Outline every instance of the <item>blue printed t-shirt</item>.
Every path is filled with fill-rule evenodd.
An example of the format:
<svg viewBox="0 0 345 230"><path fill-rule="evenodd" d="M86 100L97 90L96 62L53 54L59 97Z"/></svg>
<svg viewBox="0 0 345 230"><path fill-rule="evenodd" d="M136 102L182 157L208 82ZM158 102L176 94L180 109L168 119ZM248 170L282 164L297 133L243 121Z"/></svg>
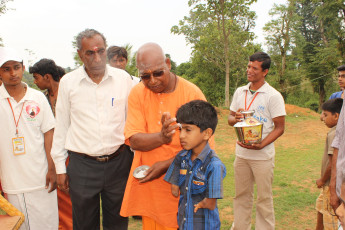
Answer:
<svg viewBox="0 0 345 230"><path fill-rule="evenodd" d="M196 229L201 230L211 230L220 229L220 221L217 206L214 210L204 209L198 209L197 213L194 213L194 205L200 202L205 198L214 198L218 199L223 198L223 185L222 181L226 174L226 169L224 165L208 144L207 144L202 151L194 161L191 160L192 150L183 150L179 152L170 166L165 176L164 180L172 184L180 186L180 195L178 211L178 221L179 229L184 230Z"/></svg>

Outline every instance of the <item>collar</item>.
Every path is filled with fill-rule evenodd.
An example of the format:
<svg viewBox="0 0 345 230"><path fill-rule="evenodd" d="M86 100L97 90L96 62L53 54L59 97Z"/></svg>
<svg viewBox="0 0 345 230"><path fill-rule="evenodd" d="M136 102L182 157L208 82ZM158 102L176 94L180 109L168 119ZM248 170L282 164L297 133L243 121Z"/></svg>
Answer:
<svg viewBox="0 0 345 230"><path fill-rule="evenodd" d="M33 100L33 96L31 92L33 91L30 91L34 89L32 89L24 82L21 83L24 83L27 89L27 90L24 96L21 100L22 102L22 100L26 101L29 100ZM5 87L3 83L0 87L0 99L3 99L12 98L12 96L10 96Z"/></svg>
<svg viewBox="0 0 345 230"><path fill-rule="evenodd" d="M202 161L204 163L206 159L209 154L211 149L209 145L209 143L207 143L204 148L201 152L197 157L196 159L198 159ZM192 151L193 150L183 150L185 152L181 153L181 156L183 157L187 156L189 158L191 157Z"/></svg>
<svg viewBox="0 0 345 230"><path fill-rule="evenodd" d="M335 131L337 126L336 124L335 126L331 128L329 132Z"/></svg>
<svg viewBox="0 0 345 230"><path fill-rule="evenodd" d="M265 80L265 83L257 90L255 91L257 92L264 93L268 91L266 90L269 85ZM249 88L251 84L251 82L248 83L248 84L243 87L243 91L250 91Z"/></svg>
<svg viewBox="0 0 345 230"><path fill-rule="evenodd" d="M79 80L81 81L85 79L86 81L94 83L90 77L88 75L85 69L85 65L82 66L77 69L80 73L78 76L79 76ZM108 72L109 65L107 64L106 66L104 75L101 82L100 83L104 81L110 77L112 76L108 75L109 71Z"/></svg>

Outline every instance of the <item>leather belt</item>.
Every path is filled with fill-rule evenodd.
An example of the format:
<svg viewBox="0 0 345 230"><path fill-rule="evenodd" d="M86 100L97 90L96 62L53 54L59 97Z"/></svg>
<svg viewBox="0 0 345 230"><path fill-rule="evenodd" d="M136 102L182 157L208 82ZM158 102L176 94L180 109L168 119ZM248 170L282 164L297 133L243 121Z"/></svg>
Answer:
<svg viewBox="0 0 345 230"><path fill-rule="evenodd" d="M68 150L69 153L80 155L84 157L85 158L91 159L100 162L107 162L119 155L124 149L125 147L125 143L118 148L118 150L113 153L109 155L97 156L92 156L82 153L72 151Z"/></svg>

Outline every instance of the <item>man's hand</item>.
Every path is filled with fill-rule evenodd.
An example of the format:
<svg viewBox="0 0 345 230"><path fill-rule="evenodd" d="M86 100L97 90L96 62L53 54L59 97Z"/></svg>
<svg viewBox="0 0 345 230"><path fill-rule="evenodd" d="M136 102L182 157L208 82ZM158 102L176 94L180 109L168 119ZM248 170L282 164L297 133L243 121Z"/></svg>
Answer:
<svg viewBox="0 0 345 230"><path fill-rule="evenodd" d="M322 188L323 187L325 183L323 182L321 178L320 177L317 181L316 179L316 184L318 188Z"/></svg>
<svg viewBox="0 0 345 230"><path fill-rule="evenodd" d="M158 178L162 176L167 170L170 164L167 162L170 162L170 160L166 161L161 161L157 162L150 167L146 172L146 176L143 179L139 180L140 183L144 183Z"/></svg>
<svg viewBox="0 0 345 230"><path fill-rule="evenodd" d="M239 141L237 141L237 144L244 148L248 149L259 150L263 148L262 144L260 143L256 144L246 145Z"/></svg>
<svg viewBox="0 0 345 230"><path fill-rule="evenodd" d="M62 191L66 193L69 193L69 187L68 176L65 172L64 174L57 174L57 180L58 188Z"/></svg>
<svg viewBox="0 0 345 230"><path fill-rule="evenodd" d="M245 110L243 108L239 108L241 109L238 109L234 116L236 121L236 122L240 122L243 121L244 117L244 115L240 112Z"/></svg>
<svg viewBox="0 0 345 230"><path fill-rule="evenodd" d="M160 133L163 143L168 144L172 141L173 136L175 133L177 128L179 128L179 126L176 122L176 118L171 118L171 116L169 112L164 112L161 118L162 128ZM176 124L173 124L174 123Z"/></svg>
<svg viewBox="0 0 345 230"><path fill-rule="evenodd" d="M48 189L50 187L50 188L48 192L49 193L50 193L56 189L57 185L57 178L55 170L55 167L50 167L49 166L48 171L46 175L46 184L45 189ZM50 184L50 186L48 185Z"/></svg>
<svg viewBox="0 0 345 230"><path fill-rule="evenodd" d="M241 112L242 111L245 109L241 108L236 111L238 112L232 111L230 111L230 113L228 117L228 123L230 126L234 126L237 122L239 122L243 120L244 116Z"/></svg>

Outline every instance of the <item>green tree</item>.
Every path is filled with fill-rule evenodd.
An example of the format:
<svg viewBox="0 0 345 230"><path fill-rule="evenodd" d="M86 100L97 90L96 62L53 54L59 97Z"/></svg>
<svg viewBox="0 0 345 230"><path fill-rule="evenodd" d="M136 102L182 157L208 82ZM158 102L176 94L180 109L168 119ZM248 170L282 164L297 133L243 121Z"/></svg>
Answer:
<svg viewBox="0 0 345 230"><path fill-rule="evenodd" d="M79 56L78 52L76 51L78 50L76 38L78 37L76 36L75 36L72 42L72 45L75 51L73 53L75 68L77 68L83 65L83 63Z"/></svg>
<svg viewBox="0 0 345 230"><path fill-rule="evenodd" d="M277 68L278 79L279 87L285 100L287 97L287 90L285 90L287 87L287 79L288 73L286 73L287 68L288 64L288 52L291 51L292 45L292 41L291 43L294 24L296 21L295 7L294 0L290 0L285 6L284 4L278 5L274 4L273 8L270 10L269 14L272 18L276 18L268 22L263 29L267 33L266 39L269 49L270 54L274 63Z"/></svg>
<svg viewBox="0 0 345 230"><path fill-rule="evenodd" d="M243 63L239 63L240 58L248 58L243 56L246 54L245 50L249 42L253 39L253 35L250 31L254 26L255 13L249 10L249 6L256 0L189 0L188 4L191 8L189 17L185 16L184 19L179 21L179 25L171 28L172 33L185 35L187 43L191 44L194 56L197 51L207 63L211 63L218 69L217 73L224 72L224 76L221 80L225 79L224 100L225 107L230 105L230 73L232 68L236 69Z"/></svg>
<svg viewBox="0 0 345 230"><path fill-rule="evenodd" d="M12 0L1 0L0 3L0 15L3 14L5 14L9 9L6 4L11 1L14 1Z"/></svg>
<svg viewBox="0 0 345 230"><path fill-rule="evenodd" d="M332 34L332 23L326 24L324 19L328 17L321 18L317 15L319 10L324 6L323 1L317 0L298 0L296 3L296 11L300 18L296 28L298 29L299 34L296 34L296 46L295 51L298 57L301 71L310 81L313 87L314 92L319 95L318 102L319 106L319 110L326 97L326 86L328 82L332 80L332 76L336 67L341 59L341 53L337 47L339 44L334 32Z"/></svg>
<svg viewBox="0 0 345 230"><path fill-rule="evenodd" d="M14 1L12 0L0 0L0 17L3 13L4 14L11 8L8 8L6 4L11 1ZM3 40L0 35L0 47L4 46L3 41Z"/></svg>
<svg viewBox="0 0 345 230"><path fill-rule="evenodd" d="M320 31L322 38L323 42L328 46L331 40L335 40L335 42L342 58L343 61L345 57L345 2L342 0L317 0L320 4L316 8L313 15L317 16L320 27Z"/></svg>

